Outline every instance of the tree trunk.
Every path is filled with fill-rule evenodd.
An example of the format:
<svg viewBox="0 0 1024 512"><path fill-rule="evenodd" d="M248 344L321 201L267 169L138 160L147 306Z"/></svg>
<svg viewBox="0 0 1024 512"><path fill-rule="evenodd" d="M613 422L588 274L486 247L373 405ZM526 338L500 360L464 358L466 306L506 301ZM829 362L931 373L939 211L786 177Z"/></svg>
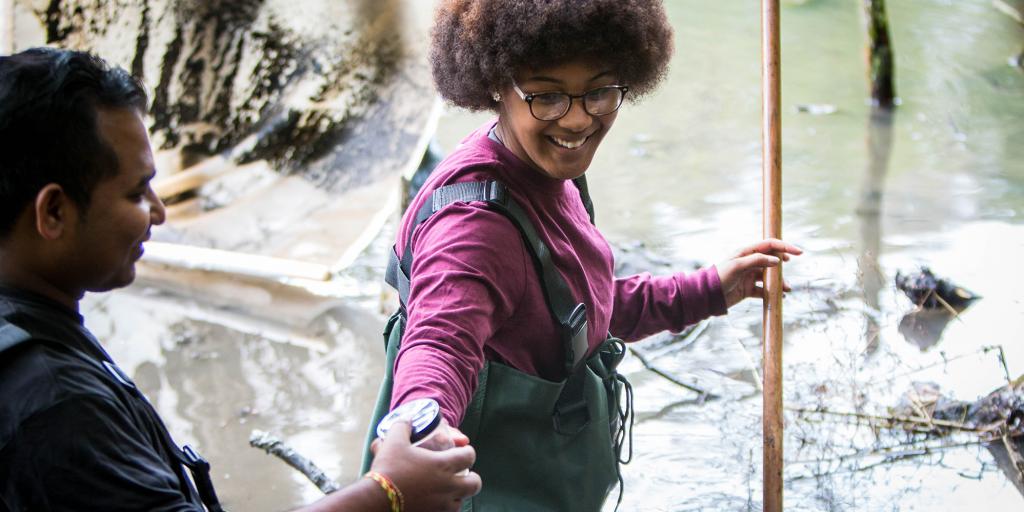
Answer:
<svg viewBox="0 0 1024 512"><path fill-rule="evenodd" d="M864 5L868 42L867 55L869 78L871 85L871 95L873 106L889 109L895 105L896 93L894 83L894 60L886 11L884 0L864 0Z"/></svg>

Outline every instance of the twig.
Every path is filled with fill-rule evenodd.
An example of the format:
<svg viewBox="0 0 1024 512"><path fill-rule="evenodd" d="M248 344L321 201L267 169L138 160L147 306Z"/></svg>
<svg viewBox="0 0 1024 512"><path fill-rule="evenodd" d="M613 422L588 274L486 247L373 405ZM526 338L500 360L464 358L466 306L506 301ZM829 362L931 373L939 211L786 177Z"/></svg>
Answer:
<svg viewBox="0 0 1024 512"><path fill-rule="evenodd" d="M888 379L864 384L864 387L871 388L881 386L887 386L899 379L905 377L939 366L948 364L951 362L971 356L986 353L993 350L1000 350L1001 346L996 345L982 347L975 351L950 357L943 357L942 361L914 368L905 372L895 375Z"/></svg>
<svg viewBox="0 0 1024 512"><path fill-rule="evenodd" d="M919 309L926 301L927 303L928 298L934 296L937 300L953 317L955 319L963 323L963 321L960 317L958 311L954 308L936 292L936 289L932 288L929 292L921 302L919 305Z"/></svg>
<svg viewBox="0 0 1024 512"><path fill-rule="evenodd" d="M857 450L846 454L842 454L830 459L798 460L790 462L796 464L829 463L842 463L846 461L874 456L884 456L889 457L902 456L908 453L918 453L922 455L933 452L980 445L992 442L984 439L973 439L968 441L953 443L939 443L927 444L929 441L913 441L892 446L884 446L868 449Z"/></svg>
<svg viewBox="0 0 1024 512"><path fill-rule="evenodd" d="M886 416L844 411L833 411L825 409L814 409L795 407L786 407L787 410L800 413L809 414L831 415L836 416L850 417L872 421L882 421L890 424L897 423L905 423L913 425L919 425L930 428L937 426L957 430L973 432L986 432L986 429L979 427L973 427L956 422L937 419L932 419L918 418L895 415Z"/></svg>
<svg viewBox="0 0 1024 512"><path fill-rule="evenodd" d="M734 338L735 341L740 347L745 356L747 362L755 377L755 383L758 390L763 393L763 388L762 379L758 371L756 363L746 348L738 338Z"/></svg>
<svg viewBox="0 0 1024 512"><path fill-rule="evenodd" d="M996 345L998 352L998 358L1004 372L1004 375L1007 382L1008 387L1012 388L1014 384L1012 379L1011 379L1006 360L1005 352L1002 345Z"/></svg>
<svg viewBox="0 0 1024 512"><path fill-rule="evenodd" d="M929 428L932 430L937 430L932 416L928 412L920 396L915 389L911 398L911 405L922 419L923 418L927 420Z"/></svg>
<svg viewBox="0 0 1024 512"><path fill-rule="evenodd" d="M1024 26L1024 15L1014 7L1001 0L993 0L992 3L995 8L1007 15Z"/></svg>
<svg viewBox="0 0 1024 512"><path fill-rule="evenodd" d="M1004 432L1000 439L1007 452L1007 455L1013 466L1017 471L1021 482L1024 482L1024 462L1018 454L1014 446L1010 441L1011 436L1008 432Z"/></svg>
<svg viewBox="0 0 1024 512"><path fill-rule="evenodd" d="M688 384L679 380L654 366L638 351L629 346L630 353L637 357L646 369L676 385L693 392L700 394L706 399L717 398L717 396L705 390L694 385Z"/></svg>
<svg viewBox="0 0 1024 512"><path fill-rule="evenodd" d="M886 457L881 461L863 466L859 466L850 468L846 471L840 471L838 467L835 471L827 471L819 473L813 473L805 475L799 475L788 478L789 481L794 481L848 473L850 474L869 470L884 465L891 464L898 461L911 459L931 454L929 449L926 448L921 450L898 453ZM947 447L939 447L944 449Z"/></svg>
<svg viewBox="0 0 1024 512"><path fill-rule="evenodd" d="M340 489L340 485L328 476L311 461L298 453L278 438L269 433L257 430L252 430L249 441L252 447L259 448L270 454L280 458L290 466L300 472L316 485L323 493L329 494Z"/></svg>

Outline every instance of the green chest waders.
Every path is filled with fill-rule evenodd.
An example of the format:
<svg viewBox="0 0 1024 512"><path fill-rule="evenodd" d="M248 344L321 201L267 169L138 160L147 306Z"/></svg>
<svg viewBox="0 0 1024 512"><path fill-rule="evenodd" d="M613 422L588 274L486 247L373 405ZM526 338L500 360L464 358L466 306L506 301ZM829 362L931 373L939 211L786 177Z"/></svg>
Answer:
<svg viewBox="0 0 1024 512"><path fill-rule="evenodd" d="M623 341L610 337L596 350L588 354L585 305L576 303L527 216L499 182L456 183L439 189L417 214L416 225L447 205L457 201L484 201L515 223L534 258L550 310L561 326L567 379L554 382L524 373L498 362L486 362L478 377L478 386L459 427L477 451L477 460L473 468L483 479L482 493L464 502L463 511L598 511L614 486L622 481L618 465L629 461L622 457L628 423L632 423L632 393L628 382L615 370L625 351ZM392 392L394 363L403 334L412 258L411 249L407 247L401 261L393 250L386 280L398 289L403 307L390 318L384 334L387 354L386 373L377 401L367 443L373 440L375 424L388 412ZM585 183L577 183L590 211ZM369 469L370 455L364 457L363 471ZM625 390L626 402L620 401Z"/></svg>

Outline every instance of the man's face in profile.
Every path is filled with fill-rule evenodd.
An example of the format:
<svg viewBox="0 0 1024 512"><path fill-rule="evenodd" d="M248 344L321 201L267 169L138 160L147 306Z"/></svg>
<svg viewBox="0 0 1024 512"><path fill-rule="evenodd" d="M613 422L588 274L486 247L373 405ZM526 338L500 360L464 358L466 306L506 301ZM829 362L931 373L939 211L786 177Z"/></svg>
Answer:
<svg viewBox="0 0 1024 512"><path fill-rule="evenodd" d="M149 184L155 175L153 157L147 131L140 113L132 108L97 109L97 123L99 135L116 155L119 168L115 175L100 182L93 190L88 207L73 228L71 244L73 262L84 291L104 291L129 285L135 279L135 264L144 252L143 243L149 239L151 226L163 223L165 216L164 206Z"/></svg>

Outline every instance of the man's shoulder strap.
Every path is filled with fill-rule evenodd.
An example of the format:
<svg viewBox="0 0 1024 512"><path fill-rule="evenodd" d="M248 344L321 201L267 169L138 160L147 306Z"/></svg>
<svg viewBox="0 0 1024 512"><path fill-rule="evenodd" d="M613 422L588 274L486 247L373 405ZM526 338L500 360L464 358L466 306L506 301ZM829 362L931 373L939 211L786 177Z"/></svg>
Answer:
<svg viewBox="0 0 1024 512"><path fill-rule="evenodd" d="M92 360L84 354L80 354L66 346L49 338L36 336L0 316L0 354L21 345L31 342L39 342L51 344L76 355L76 357L101 370L100 374L105 375L121 386L125 387L148 404L129 377L111 361L102 361ZM209 464L190 447L179 448L174 441L157 413L152 412L166 448L170 454L191 471L201 500L210 512L218 512L222 511L209 477Z"/></svg>
<svg viewBox="0 0 1024 512"><path fill-rule="evenodd" d="M9 322L0 316L0 354L6 351L31 340L32 336L29 332Z"/></svg>

